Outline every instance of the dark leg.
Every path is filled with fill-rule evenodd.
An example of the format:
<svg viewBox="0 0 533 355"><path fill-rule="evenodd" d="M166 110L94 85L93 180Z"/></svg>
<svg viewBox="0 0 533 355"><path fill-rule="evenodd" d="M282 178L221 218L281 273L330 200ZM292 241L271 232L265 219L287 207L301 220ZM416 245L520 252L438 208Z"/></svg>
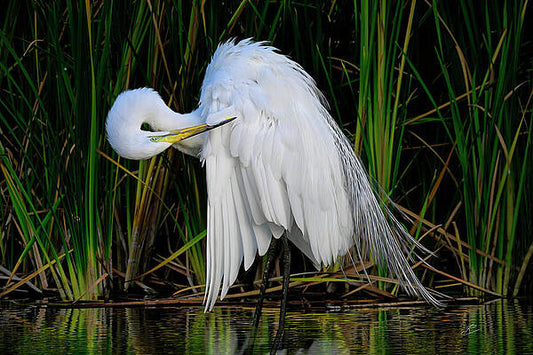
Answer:
<svg viewBox="0 0 533 355"><path fill-rule="evenodd" d="M282 237L283 259L283 276L282 295L280 311L278 331L277 331L273 345L271 349L271 354L276 352L277 350L281 350L281 346L282 344L281 340L283 337L285 325L286 311L290 278L290 266L291 258L290 249L286 233L284 233Z"/></svg>
<svg viewBox="0 0 533 355"><path fill-rule="evenodd" d="M257 329L261 313L262 307L267 285L274 263L274 261L277 255L279 247L279 240L275 238L272 238L271 243L269 247L267 261L264 268L262 282L260 288L260 296L256 305L252 326Z"/></svg>

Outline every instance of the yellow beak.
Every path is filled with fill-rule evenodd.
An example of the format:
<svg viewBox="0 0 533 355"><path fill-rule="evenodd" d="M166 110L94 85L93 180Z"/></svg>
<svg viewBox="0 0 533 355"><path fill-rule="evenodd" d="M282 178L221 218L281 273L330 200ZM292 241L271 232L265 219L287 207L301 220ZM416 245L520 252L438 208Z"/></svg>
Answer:
<svg viewBox="0 0 533 355"><path fill-rule="evenodd" d="M172 131L164 135L156 136L149 136L150 141L155 142L165 142L173 144L185 139L196 135L210 130L230 122L237 117L232 117L226 119L215 125L202 124L200 125L194 126Z"/></svg>

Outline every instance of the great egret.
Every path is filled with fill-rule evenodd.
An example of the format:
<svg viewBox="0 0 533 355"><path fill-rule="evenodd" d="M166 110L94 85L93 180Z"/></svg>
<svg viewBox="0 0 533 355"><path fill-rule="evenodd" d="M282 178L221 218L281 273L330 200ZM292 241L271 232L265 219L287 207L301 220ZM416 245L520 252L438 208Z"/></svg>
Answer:
<svg viewBox="0 0 533 355"><path fill-rule="evenodd" d="M212 310L218 295L222 300L236 279L242 261L246 270L251 266L257 253L265 255L273 237L277 239L284 235L316 265L330 265L354 247L359 260L369 251L374 261L387 266L410 295L417 295L433 305L440 304L422 285L413 272L404 254L408 246L416 243L376 196L365 170L349 142L328 112L326 102L310 75L299 65L270 46L249 39L238 42L230 41L220 44L206 70L198 108L189 114L174 113L155 91L146 88L122 92L117 98L108 115L106 126L108 139L114 150L123 157L133 159L147 159L171 146L201 159L206 167L208 195L207 234L207 271L205 297L205 311ZM148 124L153 131L140 130L143 123ZM196 137L183 139L200 132ZM203 132L219 125L217 129Z"/></svg>

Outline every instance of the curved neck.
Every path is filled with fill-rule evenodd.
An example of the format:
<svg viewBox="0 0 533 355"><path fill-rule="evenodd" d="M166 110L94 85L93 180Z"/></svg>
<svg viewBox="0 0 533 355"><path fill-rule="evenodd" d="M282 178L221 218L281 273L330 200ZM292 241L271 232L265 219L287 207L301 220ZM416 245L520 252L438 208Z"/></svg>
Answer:
<svg viewBox="0 0 533 355"><path fill-rule="evenodd" d="M170 147L171 143L161 142L152 142L149 137L155 134L164 134L174 130L182 129L203 123L198 110L185 114L176 113L167 106L160 97L158 93L151 89L144 88L123 92L116 100L108 115L106 127L109 142L115 151L121 156L132 159L146 159L158 154ZM194 153L189 149L194 149L196 154L203 141L197 141L180 143L176 146L181 149L182 145L186 148L182 150L190 154ZM151 131L141 130L142 124L149 124Z"/></svg>
<svg viewBox="0 0 533 355"><path fill-rule="evenodd" d="M156 92L150 89L139 89L128 91L129 95L126 105L130 106L126 109L133 113L131 117L136 119L136 125L140 128L144 122L150 126L153 132L158 132L162 131L165 132L184 128L200 124L202 123L200 115L195 111L188 113L181 114L174 111L168 107Z"/></svg>

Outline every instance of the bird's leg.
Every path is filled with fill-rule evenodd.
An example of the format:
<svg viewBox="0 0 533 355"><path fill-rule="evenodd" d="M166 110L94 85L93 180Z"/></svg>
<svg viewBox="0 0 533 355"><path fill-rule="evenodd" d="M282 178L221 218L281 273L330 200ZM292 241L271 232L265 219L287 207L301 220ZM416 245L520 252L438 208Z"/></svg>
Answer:
<svg viewBox="0 0 533 355"><path fill-rule="evenodd" d="M271 349L271 353L275 353L277 350L281 350L281 340L284 333L286 313L286 308L287 304L289 287L290 277L290 268L291 258L290 249L286 232L285 232L281 238L282 239L283 257L282 261L283 265L283 274L282 295L280 311L278 326L278 331L277 331L273 345Z"/></svg>
<svg viewBox="0 0 533 355"><path fill-rule="evenodd" d="M267 284L269 279L277 252L279 248L279 240L273 237L267 253L268 254L263 273L262 282L260 288L260 296L256 305L252 326L255 328L259 327L258 326L260 317Z"/></svg>

